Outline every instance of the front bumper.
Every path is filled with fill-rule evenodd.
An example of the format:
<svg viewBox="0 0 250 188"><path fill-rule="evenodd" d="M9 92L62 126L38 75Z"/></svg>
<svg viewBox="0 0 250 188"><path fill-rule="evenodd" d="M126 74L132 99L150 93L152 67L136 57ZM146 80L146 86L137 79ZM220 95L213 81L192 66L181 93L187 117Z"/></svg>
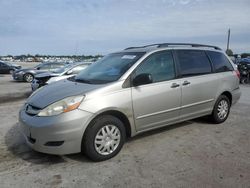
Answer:
<svg viewBox="0 0 250 188"><path fill-rule="evenodd" d="M87 126L93 114L88 112L77 109L70 112L65 113L55 116L46 117L32 116L29 115L22 109L19 114L19 123L21 131L25 138L28 145L35 150L44 153L59 155L61 155L81 152L82 137Z"/></svg>
<svg viewBox="0 0 250 188"><path fill-rule="evenodd" d="M15 71L12 75L13 80L19 81L23 81L23 75L25 74L15 73Z"/></svg>
<svg viewBox="0 0 250 188"><path fill-rule="evenodd" d="M33 91L34 91L43 86L47 84L41 84L38 80L34 79L33 80L31 83L32 92Z"/></svg>

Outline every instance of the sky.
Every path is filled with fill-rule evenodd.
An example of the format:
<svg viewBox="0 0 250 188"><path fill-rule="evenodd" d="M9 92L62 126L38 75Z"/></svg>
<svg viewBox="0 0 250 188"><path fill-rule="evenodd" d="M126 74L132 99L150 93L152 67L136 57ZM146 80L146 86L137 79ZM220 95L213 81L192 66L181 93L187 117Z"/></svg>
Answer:
<svg viewBox="0 0 250 188"><path fill-rule="evenodd" d="M86 55L105 54L123 49L130 46L139 46L153 43L176 42L185 42L215 45L225 49L227 41L227 32L230 27L231 33L230 47L234 53L250 52L250 0L0 0L0 55L40 54L57 55Z"/></svg>

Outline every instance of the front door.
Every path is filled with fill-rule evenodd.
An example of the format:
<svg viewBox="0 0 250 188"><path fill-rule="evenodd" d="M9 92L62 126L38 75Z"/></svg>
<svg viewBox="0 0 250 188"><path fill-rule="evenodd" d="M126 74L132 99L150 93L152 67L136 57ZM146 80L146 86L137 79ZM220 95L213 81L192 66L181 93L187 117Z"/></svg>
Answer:
<svg viewBox="0 0 250 188"><path fill-rule="evenodd" d="M132 97L134 114L136 127L137 131L139 131L161 126L171 123L178 120L179 113L181 100L181 92L180 81L176 78L175 67L173 59L172 52L170 50L166 51L157 52L151 55L138 66L134 72L132 77L142 74L147 73L152 75L153 83L134 87L132 87Z"/></svg>

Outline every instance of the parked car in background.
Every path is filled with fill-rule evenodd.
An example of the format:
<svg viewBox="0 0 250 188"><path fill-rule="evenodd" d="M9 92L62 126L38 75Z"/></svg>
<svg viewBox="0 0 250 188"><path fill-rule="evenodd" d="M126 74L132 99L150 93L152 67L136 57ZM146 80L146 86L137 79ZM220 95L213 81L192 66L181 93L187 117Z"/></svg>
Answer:
<svg viewBox="0 0 250 188"><path fill-rule="evenodd" d="M61 68L59 68L51 72L48 72L37 74L33 80L31 84L32 91L34 91L39 88L43 86L54 82L57 81L73 76L77 74L91 64L90 62L79 62L75 63L69 64Z"/></svg>
<svg viewBox="0 0 250 188"><path fill-rule="evenodd" d="M16 70L18 70L22 68L20 67L22 66L13 64L6 62L0 61L0 73L3 74L11 74Z"/></svg>
<svg viewBox="0 0 250 188"><path fill-rule="evenodd" d="M65 63L51 62L49 63L42 63L32 68L20 69L13 72L12 76L14 80L21 81L32 82L36 74L37 74L49 71L53 71L57 69L65 66L66 65Z"/></svg>
<svg viewBox="0 0 250 188"><path fill-rule="evenodd" d="M250 79L250 58L244 58L240 60L237 66L240 73L240 83L245 84L249 83Z"/></svg>
<svg viewBox="0 0 250 188"><path fill-rule="evenodd" d="M81 151L94 161L106 160L115 156L121 149L127 137L132 137L140 133L172 124L208 115L214 123L222 123L228 118L231 106L239 100L241 94L239 86L239 72L228 57L220 48L213 46L196 44L164 43L138 47L131 47L119 52L109 54L85 69L75 76L46 86L38 90L31 95L21 109L19 115L19 125L28 145L35 150L40 152L58 155L76 153Z"/></svg>

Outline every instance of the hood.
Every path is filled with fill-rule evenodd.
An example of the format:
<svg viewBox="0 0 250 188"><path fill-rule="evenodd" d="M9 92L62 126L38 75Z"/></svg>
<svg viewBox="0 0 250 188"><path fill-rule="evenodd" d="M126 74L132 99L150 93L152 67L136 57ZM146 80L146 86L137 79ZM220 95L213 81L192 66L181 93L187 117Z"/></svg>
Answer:
<svg viewBox="0 0 250 188"><path fill-rule="evenodd" d="M101 85L95 85L70 81L66 79L45 86L40 89L28 98L27 103L38 108L42 109L49 105L62 99L70 96L79 95L83 95L88 92L92 91L96 89L101 88L106 86L105 84Z"/></svg>
<svg viewBox="0 0 250 188"><path fill-rule="evenodd" d="M46 72L38 74L34 77L36 78L40 79L39 78L49 77L53 77L58 76L61 74L50 72Z"/></svg>

